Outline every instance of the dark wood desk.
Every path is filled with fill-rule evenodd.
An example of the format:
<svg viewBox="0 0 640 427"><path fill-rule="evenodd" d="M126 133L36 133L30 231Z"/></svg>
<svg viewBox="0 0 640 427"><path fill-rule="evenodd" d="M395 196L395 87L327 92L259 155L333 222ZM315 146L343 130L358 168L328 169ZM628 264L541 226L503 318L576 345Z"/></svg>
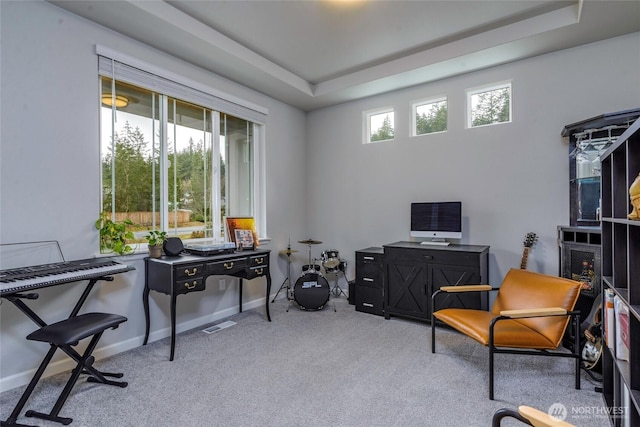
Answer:
<svg viewBox="0 0 640 427"><path fill-rule="evenodd" d="M174 360L175 345L176 303L178 295L205 290L207 277L215 275L223 276L231 276L239 278L239 311L242 312L242 299L243 279L253 279L262 276L266 277L266 312L268 320L271 321L269 310L269 298L271 286L271 279L269 267L270 250L256 250L209 256L198 256L185 254L175 257L145 258L145 286L143 294L143 301L146 324L145 336L143 345L147 345L150 329L149 300L150 289L171 296L171 339L170 360Z"/></svg>

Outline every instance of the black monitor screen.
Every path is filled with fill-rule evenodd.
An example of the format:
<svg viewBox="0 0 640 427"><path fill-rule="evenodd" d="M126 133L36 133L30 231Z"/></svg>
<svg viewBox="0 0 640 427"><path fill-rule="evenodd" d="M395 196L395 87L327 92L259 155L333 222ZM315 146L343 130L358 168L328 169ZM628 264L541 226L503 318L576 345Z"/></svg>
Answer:
<svg viewBox="0 0 640 427"><path fill-rule="evenodd" d="M429 231L452 232L461 232L462 221L461 220L461 202L437 202L433 203L411 203L411 231Z"/></svg>

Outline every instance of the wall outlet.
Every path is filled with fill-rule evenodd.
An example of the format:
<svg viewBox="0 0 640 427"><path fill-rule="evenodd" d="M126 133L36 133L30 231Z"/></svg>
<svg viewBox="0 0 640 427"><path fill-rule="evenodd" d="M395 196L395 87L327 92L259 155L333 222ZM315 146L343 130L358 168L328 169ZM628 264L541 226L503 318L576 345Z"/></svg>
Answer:
<svg viewBox="0 0 640 427"><path fill-rule="evenodd" d="M226 279L220 279L219 282L219 289L221 290L225 290L226 286Z"/></svg>

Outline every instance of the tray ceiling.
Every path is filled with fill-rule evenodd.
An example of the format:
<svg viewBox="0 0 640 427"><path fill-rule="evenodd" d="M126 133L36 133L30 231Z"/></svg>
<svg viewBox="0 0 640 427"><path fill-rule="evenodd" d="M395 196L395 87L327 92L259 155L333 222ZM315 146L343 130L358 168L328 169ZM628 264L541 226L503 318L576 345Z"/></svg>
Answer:
<svg viewBox="0 0 640 427"><path fill-rule="evenodd" d="M483 1L375 1L353 0L283 1L203 1L179 0L175 1L83 0L69 1L49 0L53 4L202 68L307 111L453 76L508 62L572 47L629 33L640 31L640 1Z"/></svg>

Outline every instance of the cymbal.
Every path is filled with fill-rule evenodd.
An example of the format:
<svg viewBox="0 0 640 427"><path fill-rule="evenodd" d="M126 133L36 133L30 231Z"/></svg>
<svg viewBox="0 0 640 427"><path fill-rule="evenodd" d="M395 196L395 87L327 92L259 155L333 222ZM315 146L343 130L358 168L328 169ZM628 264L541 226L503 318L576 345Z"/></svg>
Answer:
<svg viewBox="0 0 640 427"><path fill-rule="evenodd" d="M320 241L309 239L305 240L302 240L298 241L298 243L310 245L321 244L323 243Z"/></svg>
<svg viewBox="0 0 640 427"><path fill-rule="evenodd" d="M287 249L285 250L283 250L279 251L279 254L284 255L292 255L290 254L298 252L297 250Z"/></svg>

